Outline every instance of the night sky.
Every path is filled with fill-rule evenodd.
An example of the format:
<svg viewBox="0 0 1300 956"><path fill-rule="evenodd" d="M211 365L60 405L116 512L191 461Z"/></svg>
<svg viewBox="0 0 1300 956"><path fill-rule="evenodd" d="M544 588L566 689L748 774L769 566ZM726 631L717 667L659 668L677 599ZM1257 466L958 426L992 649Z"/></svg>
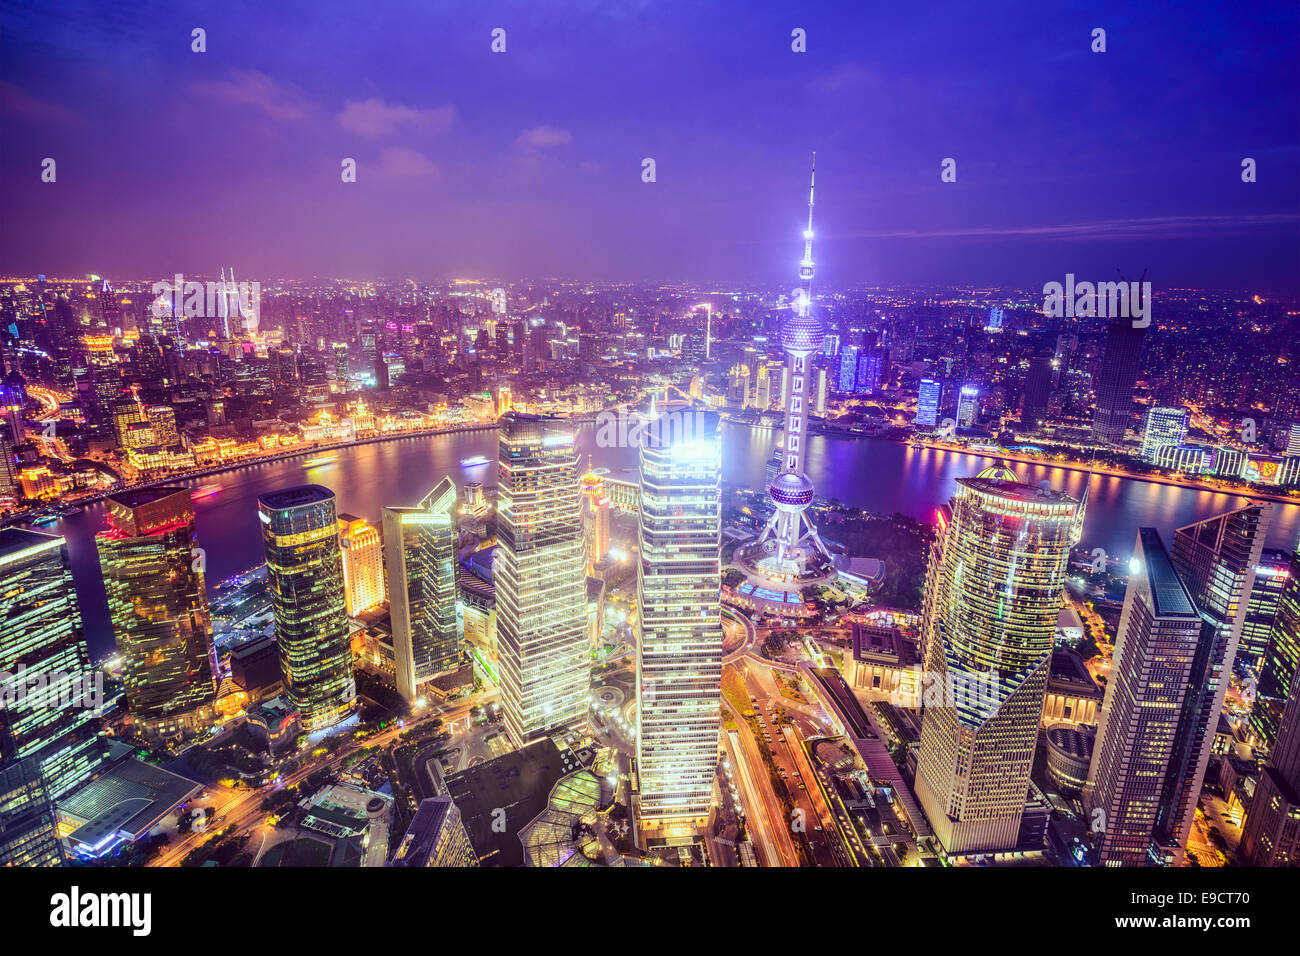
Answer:
<svg viewBox="0 0 1300 956"><path fill-rule="evenodd" d="M97 273L126 278L235 269L239 277L559 276L593 280L794 281L811 151L818 151L818 284L1037 286L1068 273L1103 281L1147 269L1156 290L1187 286L1300 293L1300 21L1295 3L1012 3L568 2L182 2L6 5L0 13L0 275ZM340 182L342 158L358 160L358 183ZM1242 157L1258 160L1258 183L1241 182ZM191 53L191 28L207 29L207 53ZM40 182L42 158L57 159L57 183ZM1090 52L1092 28L1106 28L1107 53ZM957 159L957 183L939 181L944 157ZM489 51L494 27L506 29L507 53ZM642 158L656 159L657 183L641 182ZM807 30L807 53L791 52L793 28Z"/></svg>

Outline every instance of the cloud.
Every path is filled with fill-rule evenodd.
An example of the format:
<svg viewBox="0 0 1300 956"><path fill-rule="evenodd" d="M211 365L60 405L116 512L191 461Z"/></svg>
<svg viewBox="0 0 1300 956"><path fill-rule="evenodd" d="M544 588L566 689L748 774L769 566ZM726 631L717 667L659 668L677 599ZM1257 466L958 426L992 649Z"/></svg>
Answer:
<svg viewBox="0 0 1300 956"><path fill-rule="evenodd" d="M814 77L808 81L807 88L812 92L822 94L832 94L867 86L875 82L875 75L869 70L857 62L848 62L827 73Z"/></svg>
<svg viewBox="0 0 1300 956"><path fill-rule="evenodd" d="M521 148L544 149L562 145L566 145L572 142L572 136L568 131L547 125L541 125L520 133L515 142L516 146Z"/></svg>
<svg viewBox="0 0 1300 956"><path fill-rule="evenodd" d="M310 112L309 104L296 88L278 82L265 74L255 70L232 70L229 80L195 84L190 88L198 95L229 105L250 107L279 122L293 122L306 119Z"/></svg>
<svg viewBox="0 0 1300 956"><path fill-rule="evenodd" d="M395 133L403 126L444 132L456 119L455 107L447 106L432 109L420 109L386 103L376 97L361 101L349 101L335 119L343 129L366 138L374 138Z"/></svg>
<svg viewBox="0 0 1300 956"><path fill-rule="evenodd" d="M422 154L407 147L394 146L384 148L381 152L374 172L375 178L383 180L406 179L436 179L441 177L441 168Z"/></svg>
<svg viewBox="0 0 1300 956"><path fill-rule="evenodd" d="M23 118L51 121L62 125L77 125L83 121L80 115L61 105L32 95L16 85L0 79L0 113Z"/></svg>
<svg viewBox="0 0 1300 956"><path fill-rule="evenodd" d="M923 230L842 233L827 237L837 239L944 239L963 238L1014 239L1049 237L1087 239L1212 237L1227 234L1246 234L1263 230L1292 228L1300 219L1300 215L1288 213L1249 215L1195 215L1097 220L1091 222L1001 227L997 226Z"/></svg>

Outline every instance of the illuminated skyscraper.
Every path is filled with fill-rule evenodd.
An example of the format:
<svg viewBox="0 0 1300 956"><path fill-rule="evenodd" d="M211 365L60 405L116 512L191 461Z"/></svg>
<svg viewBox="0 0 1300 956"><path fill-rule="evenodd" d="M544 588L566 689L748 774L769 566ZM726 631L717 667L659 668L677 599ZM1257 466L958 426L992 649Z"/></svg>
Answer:
<svg viewBox="0 0 1300 956"><path fill-rule="evenodd" d="M1241 846L1242 858L1248 866L1300 866L1300 671L1296 672L1290 686L1277 740L1267 765L1260 774L1245 822Z"/></svg>
<svg viewBox="0 0 1300 956"><path fill-rule="evenodd" d="M1231 674L1251 588L1272 511L1272 504L1264 501L1176 530L1171 559L1202 618L1201 632L1180 713L1178 729L1157 812L1155 839L1165 862L1180 864L1185 853Z"/></svg>
<svg viewBox="0 0 1300 956"><path fill-rule="evenodd" d="M927 686L923 688L924 708L916 791L939 840L950 853L1006 850L1015 847L1026 802L1070 548L1079 541L1085 504L1061 492L1024 484L1007 468L994 465L972 478L958 479L958 491L939 512L939 533L931 553L922 626Z"/></svg>
<svg viewBox="0 0 1300 956"><path fill-rule="evenodd" d="M602 476L592 473L589 468L588 473L582 476L583 512L584 537L586 544L586 557L587 575L596 577L598 565L610 549L610 502L604 491L604 482Z"/></svg>
<svg viewBox="0 0 1300 956"><path fill-rule="evenodd" d="M814 262L812 256L815 159L814 153L813 179L810 184L808 225L804 233L805 247L798 271L800 284L789 312L782 317L780 343L787 356L788 393L785 397L785 421L783 445L785 457L783 471L769 487L769 497L776 511L762 532L761 541L774 537L776 566L781 571L800 573L814 555L829 556L806 512L815 497L813 484L805 472L807 421L810 409L808 398L812 369L809 358L822 347L825 337L825 326L812 312L811 283L814 273Z"/></svg>
<svg viewBox="0 0 1300 956"><path fill-rule="evenodd" d="M123 676L128 708L146 734L166 735L197 730L212 717L217 671L211 620L204 580L204 555L197 547L195 517L188 489L165 487L122 492L107 498L108 528L95 538L117 646L124 660Z"/></svg>
<svg viewBox="0 0 1300 956"><path fill-rule="evenodd" d="M1270 585L1283 584L1283 589L1277 604L1260 670L1251 722L1259 751L1272 752L1278 740L1283 712L1296 675L1300 670L1300 555L1296 555L1287 567L1278 570L1265 560L1256 570L1256 586L1252 591L1252 597L1259 589L1259 581L1264 580Z"/></svg>
<svg viewBox="0 0 1300 956"><path fill-rule="evenodd" d="M259 507L282 675L290 703L299 713L303 730L310 732L331 727L355 712L356 696L348 634L338 522L333 491L318 485L303 485L259 495Z"/></svg>
<svg viewBox="0 0 1300 956"><path fill-rule="evenodd" d="M340 514L339 519L339 532L342 557L346 613L349 617L353 617L381 603L385 598L384 581L383 546L379 529L365 520L350 514Z"/></svg>
<svg viewBox="0 0 1300 956"><path fill-rule="evenodd" d="M924 379L919 382L917 412L914 423L919 427L933 427L937 425L938 421L939 408L943 387L941 382L931 379Z"/></svg>
<svg viewBox="0 0 1300 956"><path fill-rule="evenodd" d="M1202 621L1155 528L1142 528L1138 534L1091 766L1083 797L1086 807L1094 816L1100 862L1107 866L1142 866L1154 861L1150 855L1160 796L1176 738L1179 715L1188 686L1201 629Z"/></svg>
<svg viewBox="0 0 1300 956"><path fill-rule="evenodd" d="M444 477L417 507L386 507L383 511L384 548L387 556L390 607L398 691L408 700L416 698L420 684L455 667L461 655L456 610L456 554L457 534L455 521L456 489L450 478Z"/></svg>
<svg viewBox="0 0 1300 956"><path fill-rule="evenodd" d="M969 385L961 387L957 409L956 424L960 427L973 427L977 412L979 391L976 386Z"/></svg>
<svg viewBox="0 0 1300 956"><path fill-rule="evenodd" d="M36 758L48 798L57 801L90 779L101 767L103 754L95 722L103 690L102 673L91 669L64 538L58 536L11 527L0 530L0 668L4 705L0 709L0 769L29 758Z"/></svg>
<svg viewBox="0 0 1300 956"><path fill-rule="evenodd" d="M649 423L640 448L640 486L638 588L638 769L640 784L640 820L655 829L671 821L696 827L708 821L718 755L723 632L720 606L721 442L718 417L712 413L696 413L681 417L671 411Z"/></svg>
<svg viewBox="0 0 1300 956"><path fill-rule="evenodd" d="M55 807L49 796L40 772L40 761L34 757L24 760L0 761L0 866L61 866L65 862L59 838Z"/></svg>
<svg viewBox="0 0 1300 956"><path fill-rule="evenodd" d="M498 508L498 545L494 562L502 703L508 736L518 746L585 720L590 683L590 660L586 630L586 591L578 462L570 424L558 418L512 412L502 417L500 424Z"/></svg>
<svg viewBox="0 0 1300 956"><path fill-rule="evenodd" d="M1155 462L1157 453L1164 446L1181 446L1187 434L1188 414L1187 409L1180 407L1165 407L1155 406L1148 411L1143 436L1141 453L1144 460L1148 462Z"/></svg>

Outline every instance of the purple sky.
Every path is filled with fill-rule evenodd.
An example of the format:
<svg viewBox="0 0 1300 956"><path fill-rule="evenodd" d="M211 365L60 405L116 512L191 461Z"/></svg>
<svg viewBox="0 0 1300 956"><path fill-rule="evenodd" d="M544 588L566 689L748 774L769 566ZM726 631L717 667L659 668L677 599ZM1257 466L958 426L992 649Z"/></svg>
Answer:
<svg viewBox="0 0 1300 956"><path fill-rule="evenodd" d="M1156 289L1189 285L1300 293L1300 25L1295 4L1189 3L970 3L861 4L580 2L163 3L81 4L56 2L0 12L0 274L136 276L210 273L231 264L241 277L331 275L435 278L461 274L733 282L793 278L811 150L818 150L818 282L1036 287L1069 271L1094 280L1147 269ZM339 182L342 158L358 160L358 183ZM190 52L190 29L207 29L207 53ZM1258 160L1258 183L1241 183L1241 159ZM507 30L507 53L489 52L492 28ZM1093 27L1107 29L1107 53L1089 51ZM957 183L940 182L942 158L957 159ZM57 159L57 183L40 182L41 160ZM642 158L656 159L658 182L641 182ZM807 30L807 53L791 52L793 28Z"/></svg>

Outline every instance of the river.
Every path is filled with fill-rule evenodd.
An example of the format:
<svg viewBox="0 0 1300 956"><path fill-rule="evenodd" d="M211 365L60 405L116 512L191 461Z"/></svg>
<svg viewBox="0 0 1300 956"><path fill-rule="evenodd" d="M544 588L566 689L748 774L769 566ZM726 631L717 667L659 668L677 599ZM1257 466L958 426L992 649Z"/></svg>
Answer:
<svg viewBox="0 0 1300 956"><path fill-rule="evenodd" d="M336 460L309 467L310 457L238 467L224 473L182 483L190 487L218 483L222 491L195 501L200 546L205 550L209 590L233 573L258 565L262 559L256 497L267 489L315 482L336 491L338 509L378 523L384 505L413 505L445 474L461 485L467 481L496 484L496 435L491 430L451 435L412 437L324 452ZM952 495L957 478L974 474L990 462L981 456L910 446L877 438L836 439L814 436L809 439L806 465L819 493L875 513L899 512L930 521L937 507ZM1123 558L1130 554L1139 525L1155 526L1168 536L1175 528L1232 508L1239 497L1123 478L1094 475L1082 543ZM102 502L60 522L57 528L67 539L91 654L100 659L114 647L93 537L105 524ZM729 484L756 488L762 485L765 463L778 432L728 424L724 429L724 480ZM584 459L617 472L635 467L635 449L596 447L594 427L581 428L577 442ZM1275 504L1268 546L1294 549L1300 532L1300 504ZM1018 464L1013 466L1026 481L1035 484L1044 479L1078 497L1088 476L1080 472ZM492 460L487 464L463 469L459 461L480 454Z"/></svg>

